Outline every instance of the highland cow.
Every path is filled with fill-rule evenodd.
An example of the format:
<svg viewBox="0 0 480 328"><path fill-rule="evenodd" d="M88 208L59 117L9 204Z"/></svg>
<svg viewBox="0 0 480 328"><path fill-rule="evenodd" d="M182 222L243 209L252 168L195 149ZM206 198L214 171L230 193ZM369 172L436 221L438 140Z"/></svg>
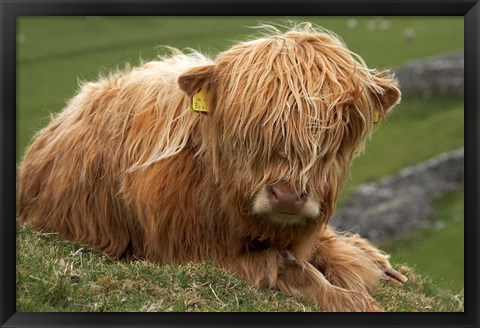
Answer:
<svg viewBox="0 0 480 328"><path fill-rule="evenodd" d="M375 123L384 117L399 102L400 94L396 80L389 72L371 70L333 34L307 24L301 24L284 33L272 27L258 39L239 43L211 60L196 52L186 54L174 49L172 54L132 69L116 72L95 82L84 84L79 92L49 124L37 134L25 154L18 176L17 205L19 222L43 231L55 232L67 238L92 245L112 258L145 259L160 263L180 263L208 260L257 286L276 288L290 295L302 297L316 304L324 311L383 311L370 294L381 280L406 282L406 278L391 267L387 255L357 235L339 233L327 225L336 205L338 195L354 157L360 152Z"/></svg>

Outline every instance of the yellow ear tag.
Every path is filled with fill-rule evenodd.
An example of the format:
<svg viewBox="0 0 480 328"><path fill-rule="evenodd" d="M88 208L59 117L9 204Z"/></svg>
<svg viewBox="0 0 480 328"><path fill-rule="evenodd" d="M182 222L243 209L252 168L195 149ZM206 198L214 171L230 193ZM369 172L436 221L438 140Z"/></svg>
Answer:
<svg viewBox="0 0 480 328"><path fill-rule="evenodd" d="M190 110L198 113L202 113L204 114L208 113L208 110L206 100L206 94L204 91L200 91L193 95L190 105Z"/></svg>
<svg viewBox="0 0 480 328"><path fill-rule="evenodd" d="M375 111L373 117L373 122L376 123L379 121L380 117L379 112L377 111Z"/></svg>

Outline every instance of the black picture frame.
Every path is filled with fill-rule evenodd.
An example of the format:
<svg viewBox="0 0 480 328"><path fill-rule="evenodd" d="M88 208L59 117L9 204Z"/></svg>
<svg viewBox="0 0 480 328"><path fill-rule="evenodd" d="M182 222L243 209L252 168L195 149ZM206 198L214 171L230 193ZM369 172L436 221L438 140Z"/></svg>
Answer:
<svg viewBox="0 0 480 328"><path fill-rule="evenodd" d="M0 130L1 159L0 164L0 207L2 216L0 222L1 257L0 286L0 327L152 327L207 326L231 327L256 326L298 327L302 326L347 327L403 326L420 327L479 327L479 272L478 268L480 243L478 217L478 178L480 127L479 114L479 56L480 4L476 1L440 0L398 1L332 0L328 1L314 0L248 1L228 0L222 1L206 0L124 1L34 0L19 1L0 0L1 42L0 47L1 75L0 97L1 101ZM58 16L68 16L126 16L169 16L173 15L188 16L216 15L221 16L235 15L276 16L334 16L339 15L368 16L464 16L465 32L465 189L465 312L461 313L297 313L96 313L16 313L15 269L16 263L15 243L16 229L15 223L16 145L16 18L22 16Z"/></svg>

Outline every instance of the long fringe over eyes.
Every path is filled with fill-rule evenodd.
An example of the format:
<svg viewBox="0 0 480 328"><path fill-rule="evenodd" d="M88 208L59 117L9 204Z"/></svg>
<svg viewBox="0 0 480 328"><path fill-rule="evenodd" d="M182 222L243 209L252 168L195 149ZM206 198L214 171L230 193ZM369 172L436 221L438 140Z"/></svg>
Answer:
<svg viewBox="0 0 480 328"><path fill-rule="evenodd" d="M373 79L374 71L369 69L361 58L348 50L338 39L329 34L317 31L309 24L299 26L284 34L272 27L268 28L277 32L260 39L241 43L222 53L217 58L212 83L216 97L211 126L202 133L210 136L202 149L207 152L217 141L223 152L220 156L229 158L233 167L241 165L250 169L237 171L246 173L245 182L251 177L251 172L259 171L254 178L255 182L251 189L254 194L263 185L281 179L287 180L300 192L309 189L311 194L320 193L315 187L328 184L327 178L335 174L335 159L339 160L342 166L348 166L353 156L362 149L363 142L370 131L375 108L379 107L370 94L383 91ZM218 163L215 167L218 177L222 166ZM230 148L231 153L224 154Z"/></svg>
<svg viewBox="0 0 480 328"><path fill-rule="evenodd" d="M276 176L292 181L292 186L305 191L309 185L318 186L326 181L314 181L315 177L325 179L335 167L331 167L337 155L345 156L341 160L348 165L352 156L362 150L362 145L372 126L373 112L377 105L369 94L380 94L385 91L372 79L375 71L368 68L362 58L347 49L343 43L332 33L306 23L297 25L284 34L278 29L270 25L261 25L265 37L241 43L217 56L215 70L210 86L216 97L212 102L213 122L203 127L200 153L213 152L214 156L212 166L218 180L221 174L220 155L218 150L212 148L212 144L227 145L243 157L242 164L254 171L256 167L262 176L252 188L255 193L265 182L275 180L265 169L271 167L278 154L286 160L283 168L275 167ZM156 125L163 131L157 140L151 140L151 147L144 147L130 170L140 169L177 154L184 148L199 120L198 116L190 114L185 106L180 109L164 111L170 116ZM195 65L210 64L210 60L195 55ZM317 164L321 161L323 174L318 174ZM160 100L159 109L170 105ZM234 162L238 162L235 156L229 156ZM184 59L189 57L178 55Z"/></svg>

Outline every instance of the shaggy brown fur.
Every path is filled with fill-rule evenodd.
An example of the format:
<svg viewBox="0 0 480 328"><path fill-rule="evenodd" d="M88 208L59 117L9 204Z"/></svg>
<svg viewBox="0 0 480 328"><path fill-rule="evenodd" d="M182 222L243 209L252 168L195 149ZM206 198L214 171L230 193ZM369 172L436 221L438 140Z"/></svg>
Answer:
<svg viewBox="0 0 480 328"><path fill-rule="evenodd" d="M351 52L332 34L303 24L283 34L272 28L261 38L235 45L212 61L197 53L187 55L180 53L84 85L63 111L53 118L49 125L38 133L26 153L19 170L17 197L19 223L29 222L34 228L59 233L68 238L88 243L114 258L143 258L161 263L182 263L207 259L257 285L277 288L291 295L298 295L314 302L327 311L382 311L369 293L386 273L403 282L405 278L392 270L386 255L359 237L338 234L327 225L352 160L371 131L375 115L384 116L401 99L397 83L389 73L369 70L361 58ZM283 223L271 220L267 214L254 211L252 205L266 187L280 182L286 183L298 194L306 194L319 212L315 217L294 217L295 221ZM206 91L209 112L206 116L188 111L190 97L200 90Z"/></svg>

